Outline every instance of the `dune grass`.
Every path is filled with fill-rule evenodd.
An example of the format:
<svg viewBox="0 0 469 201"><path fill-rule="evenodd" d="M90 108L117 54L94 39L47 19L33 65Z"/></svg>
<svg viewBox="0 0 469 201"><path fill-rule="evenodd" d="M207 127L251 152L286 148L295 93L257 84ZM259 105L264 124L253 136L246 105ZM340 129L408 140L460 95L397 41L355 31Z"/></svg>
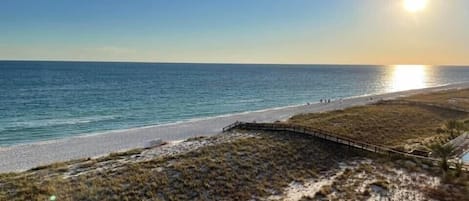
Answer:
<svg viewBox="0 0 469 201"><path fill-rule="evenodd" d="M448 90L439 92L419 94L403 98L403 100L407 100L428 103L435 103L448 106L450 107L452 106L469 110L469 89L455 89L451 90Z"/></svg>
<svg viewBox="0 0 469 201"><path fill-rule="evenodd" d="M72 165L61 163L57 165L45 166L35 170L17 174L0 174L0 200L47 200L49 196L54 195L60 200L247 200L279 193L291 182L314 178L323 171L338 168L338 161L343 161L362 154L337 145L329 144L311 138L313 137L284 133L275 134L261 134L256 137L206 147L177 156L162 158L158 158L148 161L125 164L117 169L106 169L72 177L64 177L63 169ZM91 163L84 163L91 167L104 160L93 159ZM130 156L125 153L111 156Z"/></svg>
<svg viewBox="0 0 469 201"><path fill-rule="evenodd" d="M383 186L400 184L393 181L375 176L389 172L388 168L404 168L412 172L422 172L425 163L417 161L410 162L401 158L385 158L366 152L315 139L311 136L281 132L257 134L253 137L243 138L215 145L207 146L185 153L163 157L156 157L150 160L140 161L130 160L112 168L102 168L106 163L133 157L142 154L141 150L133 150L95 159L85 159L59 163L45 166L21 173L0 174L0 200L47 200L54 194L58 200L219 200L259 200L274 195L281 195L291 182L301 183L315 179L325 179L330 172L340 172L339 164L364 160L365 158L372 159L373 165L363 165L356 169L346 171L328 186L322 186L316 197L303 197L303 200L314 200L318 197L325 197L335 192L340 199L365 199L370 197L369 193L358 191L360 184L371 179L378 179L373 185ZM464 173L457 182L449 180L440 187L423 189L425 195L442 200L460 200L467 193L468 175ZM72 176L73 168L83 168L83 166L95 170ZM363 172L371 176L362 178Z"/></svg>
<svg viewBox="0 0 469 201"><path fill-rule="evenodd" d="M387 101L386 103L355 107L342 110L320 113L303 114L292 117L287 123L297 125L323 129L345 137L374 144L398 147L421 142L432 143L436 140L442 141L446 141L449 136L444 130L443 126L446 121L454 119L458 120L468 118L468 114L463 112L422 105L420 106L395 103Z"/></svg>

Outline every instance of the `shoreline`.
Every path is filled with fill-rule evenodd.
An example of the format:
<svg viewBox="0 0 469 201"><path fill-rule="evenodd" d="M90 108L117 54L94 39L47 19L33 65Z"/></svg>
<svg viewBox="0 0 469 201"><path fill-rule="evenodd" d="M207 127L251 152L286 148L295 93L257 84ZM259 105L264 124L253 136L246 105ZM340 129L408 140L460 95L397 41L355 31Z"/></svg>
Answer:
<svg viewBox="0 0 469 201"><path fill-rule="evenodd" d="M103 135L110 134L118 132L130 132L142 129L157 128L155 127L169 126L182 124L200 121L221 118L225 118L233 116L264 112L298 107L305 106L305 104L293 104L291 105L274 107L263 109L254 110L224 114L212 116L202 117L197 117L189 119L181 120L159 124L155 124L138 126L126 128L108 130L85 132L87 133L78 133L71 136L58 137L55 139L48 139L37 141L27 142L14 144L0 145L0 152L4 150L8 150L9 148L22 146L45 144L53 143L71 138L92 137L96 135ZM381 95L411 91L444 87L455 85L462 85L467 84L469 89L469 82L455 82L457 83L452 83L417 89L412 89L401 91L390 92L376 93L365 94L340 98L343 100L353 99L357 98L366 97L379 96ZM317 102L309 102L311 107L316 105L321 103ZM331 105L340 99L331 99ZM287 120L288 118L284 119L278 119L281 121Z"/></svg>
<svg viewBox="0 0 469 201"><path fill-rule="evenodd" d="M294 115L302 113L322 112L340 109L373 103L382 99L392 99L422 93L461 88L469 88L469 82L458 83L426 88L395 92L376 94L371 94L355 96L344 98L340 101L335 100L327 104L314 102L309 105L295 105L229 114L210 117L199 118L178 122L159 125L155 125L125 129L91 133L78 136L69 137L53 140L44 141L0 147L0 172L23 171L31 168L56 162L64 161L82 158L102 156L114 152L143 147L148 141L158 138L167 141L183 140L195 136L211 136L220 133L223 127L236 121L241 121L272 122L278 120L284 121ZM373 100L368 99L373 96Z"/></svg>

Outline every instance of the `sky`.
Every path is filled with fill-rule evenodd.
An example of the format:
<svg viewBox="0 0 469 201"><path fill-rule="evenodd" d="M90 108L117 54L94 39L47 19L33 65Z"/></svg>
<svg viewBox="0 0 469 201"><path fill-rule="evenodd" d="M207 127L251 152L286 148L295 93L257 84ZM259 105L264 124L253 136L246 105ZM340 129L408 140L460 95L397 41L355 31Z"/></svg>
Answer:
<svg viewBox="0 0 469 201"><path fill-rule="evenodd" d="M403 5L403 0L215 0L37 0L2 0L0 4L0 60L71 60L104 61L171 62L233 63L281 63L304 64L390 64L469 65L469 0L428 0L426 8L418 12L408 12Z"/></svg>

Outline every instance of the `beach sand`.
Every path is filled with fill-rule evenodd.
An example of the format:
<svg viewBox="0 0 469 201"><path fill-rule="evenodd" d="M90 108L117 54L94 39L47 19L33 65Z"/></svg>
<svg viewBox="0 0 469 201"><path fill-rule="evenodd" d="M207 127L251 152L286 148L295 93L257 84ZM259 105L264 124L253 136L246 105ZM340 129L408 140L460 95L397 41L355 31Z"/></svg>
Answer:
<svg viewBox="0 0 469 201"><path fill-rule="evenodd" d="M116 152L136 148L144 147L146 143L157 138L167 141L182 140L191 137L204 135L208 136L220 133L223 127L236 121L259 122L272 122L278 120L285 120L294 115L302 113L322 112L327 111L368 104L384 99L391 99L421 93L425 93L443 90L461 88L469 88L469 82L436 87L381 94L356 97L333 101L327 104L315 103L308 105L295 106L235 114L203 119L195 120L179 123L138 128L74 137L28 144L17 145L0 148L0 172L23 171L37 166L50 164L50 163L82 158L101 156L112 152Z"/></svg>

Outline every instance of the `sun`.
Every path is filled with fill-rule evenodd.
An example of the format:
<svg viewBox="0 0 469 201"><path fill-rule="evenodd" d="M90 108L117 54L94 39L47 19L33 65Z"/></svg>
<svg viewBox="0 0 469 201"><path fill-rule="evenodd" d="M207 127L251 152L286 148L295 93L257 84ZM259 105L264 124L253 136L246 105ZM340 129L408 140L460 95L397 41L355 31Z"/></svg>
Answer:
<svg viewBox="0 0 469 201"><path fill-rule="evenodd" d="M427 4L427 0L404 0L404 6L407 11L413 13L421 11L425 9Z"/></svg>
<svg viewBox="0 0 469 201"><path fill-rule="evenodd" d="M429 71L430 66L422 65L396 65L388 68L393 72L389 74L391 83L390 86L389 91L400 91L413 89L426 88L428 81L428 75L427 71Z"/></svg>

